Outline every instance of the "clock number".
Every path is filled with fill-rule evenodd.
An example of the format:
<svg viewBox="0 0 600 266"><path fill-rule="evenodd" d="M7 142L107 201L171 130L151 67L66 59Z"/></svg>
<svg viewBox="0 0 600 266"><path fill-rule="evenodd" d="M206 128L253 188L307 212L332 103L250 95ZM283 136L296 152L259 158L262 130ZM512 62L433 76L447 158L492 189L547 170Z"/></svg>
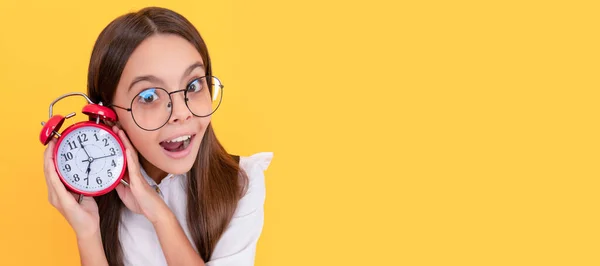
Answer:
<svg viewBox="0 0 600 266"><path fill-rule="evenodd" d="M98 140L99 142L99 139L96 133L95 132L94 136L97 142Z"/></svg>
<svg viewBox="0 0 600 266"><path fill-rule="evenodd" d="M83 134L79 136L77 136L78 140L81 144L81 142L86 142L88 141L87 137L85 133L81 133Z"/></svg>
<svg viewBox="0 0 600 266"><path fill-rule="evenodd" d="M77 147L76 143L73 141L68 141L69 146L71 150L76 149Z"/></svg>
<svg viewBox="0 0 600 266"><path fill-rule="evenodd" d="M73 156L71 152L69 152L65 154L61 154L65 160L65 161L69 161L69 160L73 159Z"/></svg>
<svg viewBox="0 0 600 266"><path fill-rule="evenodd" d="M107 137L106 139L105 137L103 140L105 144L104 145L105 147L109 146L108 141Z"/></svg>
<svg viewBox="0 0 600 266"><path fill-rule="evenodd" d="M74 174L73 177L75 181L75 182L79 182L80 180L79 176L77 175L79 174Z"/></svg>
<svg viewBox="0 0 600 266"><path fill-rule="evenodd" d="M102 180L101 177L97 177L96 180L97 184L100 184L98 185L102 184Z"/></svg>
<svg viewBox="0 0 600 266"><path fill-rule="evenodd" d="M116 167L116 164L114 160L112 160L111 165L112 167Z"/></svg>
<svg viewBox="0 0 600 266"><path fill-rule="evenodd" d="M65 167L68 173L69 172L71 171L71 166L68 164L66 164Z"/></svg>
<svg viewBox="0 0 600 266"><path fill-rule="evenodd" d="M110 177L114 176L113 175L110 168L109 170L108 168L107 172L107 176Z"/></svg>
<svg viewBox="0 0 600 266"><path fill-rule="evenodd" d="M83 179L86 181L86 186L89 186L89 177L87 177Z"/></svg>
<svg viewBox="0 0 600 266"><path fill-rule="evenodd" d="M115 155L116 153L114 149L114 148L111 147L110 149L111 153L111 155Z"/></svg>

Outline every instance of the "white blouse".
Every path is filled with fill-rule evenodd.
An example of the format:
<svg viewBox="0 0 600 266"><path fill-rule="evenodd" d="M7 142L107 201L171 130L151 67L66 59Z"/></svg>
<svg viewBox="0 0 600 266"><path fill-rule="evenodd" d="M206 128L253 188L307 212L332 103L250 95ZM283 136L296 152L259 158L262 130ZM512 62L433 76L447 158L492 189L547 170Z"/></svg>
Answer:
<svg viewBox="0 0 600 266"><path fill-rule="evenodd" d="M240 167L246 171L249 179L249 188L246 194L239 202L231 222L217 243L210 261L206 262L206 266L223 266L234 265L239 266L254 265L256 246L263 227L264 217L265 184L264 171L268 168L273 156L273 152L260 152L247 157L240 155ZM155 231L152 225L143 215L133 213L125 207L122 212L119 230L119 236L123 251L125 265L168 265L165 258ZM193 247L196 248L192 242L187 223L186 214L187 201L186 194L186 175L174 175L170 174L157 185L142 168L142 174L152 187L156 187L164 200L176 217Z"/></svg>

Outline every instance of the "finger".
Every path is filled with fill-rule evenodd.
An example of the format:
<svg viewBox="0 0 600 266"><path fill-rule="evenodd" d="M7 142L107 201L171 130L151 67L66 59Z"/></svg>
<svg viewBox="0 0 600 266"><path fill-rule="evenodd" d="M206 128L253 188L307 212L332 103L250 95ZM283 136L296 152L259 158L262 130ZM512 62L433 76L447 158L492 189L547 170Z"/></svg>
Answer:
<svg viewBox="0 0 600 266"><path fill-rule="evenodd" d="M125 147L125 151L128 163L129 184L134 188L139 187L150 186L143 178L140 171L139 160L137 156L137 152L129 140L124 131L119 129L117 134L123 141Z"/></svg>
<svg viewBox="0 0 600 266"><path fill-rule="evenodd" d="M131 149L126 149L125 151L128 162L132 162L128 164L128 170L129 182L131 186L136 186L141 183L140 182L141 174L140 176L139 163L133 157Z"/></svg>
<svg viewBox="0 0 600 266"><path fill-rule="evenodd" d="M74 196L69 195L69 193L74 194L67 190L59 178L54 164L54 150L57 140L53 138L49 143L46 149L45 154L45 178L48 189L48 199L51 205L56 206L66 203L74 201Z"/></svg>
<svg viewBox="0 0 600 266"><path fill-rule="evenodd" d="M53 162L53 153L56 141L55 139L52 139L47 146L44 153L44 168L45 180L48 187L50 188L51 186L49 179L49 173L51 173L54 167Z"/></svg>
<svg viewBox="0 0 600 266"><path fill-rule="evenodd" d="M64 203L72 203L77 197L73 195L72 197L72 192L67 190L67 189L60 179L56 173L52 174L50 174L50 178L56 195L61 202Z"/></svg>
<svg viewBox="0 0 600 266"><path fill-rule="evenodd" d="M56 140L52 139L47 146L44 152L44 157L43 155L44 161L43 163L44 167L44 178L47 188L47 195L49 203L53 206L56 206L57 200L56 193L54 187L51 183L50 178L50 174L54 171L53 158L53 152Z"/></svg>
<svg viewBox="0 0 600 266"><path fill-rule="evenodd" d="M63 183L60 180L57 174L54 169L54 165L52 164L48 174L49 184L50 182L49 191L50 195L49 195L51 204L56 206L58 204L63 205L71 203L74 203L77 198L76 194L73 193L67 190Z"/></svg>
<svg viewBox="0 0 600 266"><path fill-rule="evenodd" d="M139 212L135 209L135 205L133 201L132 203L132 196L131 188L123 185L124 184L120 184L114 189L116 190L119 197L126 207L130 210L136 213L138 213Z"/></svg>
<svg viewBox="0 0 600 266"><path fill-rule="evenodd" d="M104 121L106 125L112 128L115 124L116 125L115 121L107 120Z"/></svg>
<svg viewBox="0 0 600 266"><path fill-rule="evenodd" d="M118 195L124 203L127 194L130 190L130 188L123 185L124 184L120 184L114 189L116 190Z"/></svg>
<svg viewBox="0 0 600 266"><path fill-rule="evenodd" d="M57 205L58 200L56 194L54 187L50 185L48 185L47 193L48 201L51 205L56 207Z"/></svg>
<svg viewBox="0 0 600 266"><path fill-rule="evenodd" d="M115 132L119 137L122 141L125 146L126 150L127 149L133 148L128 138L124 133L124 131L115 126L113 126L113 129Z"/></svg>
<svg viewBox="0 0 600 266"><path fill-rule="evenodd" d="M125 132L117 127L113 127L113 131L116 128L117 133L124 145L126 150L131 150L133 151L131 155L132 155L133 160L130 162L139 164L139 162L138 155L136 150L131 143Z"/></svg>
<svg viewBox="0 0 600 266"><path fill-rule="evenodd" d="M54 148L56 144L56 140L54 138L49 144L45 153L45 174L48 187L53 190L53 195L59 199L67 198L66 199L70 197L69 193L62 182L59 178L54 164Z"/></svg>
<svg viewBox="0 0 600 266"><path fill-rule="evenodd" d="M56 142L55 138L49 142L45 154L44 164L45 174L47 185L52 188L55 189L54 184L54 178L55 176L58 180L58 177L56 173L56 169L54 163L54 158L53 153Z"/></svg>
<svg viewBox="0 0 600 266"><path fill-rule="evenodd" d="M80 197L83 201L84 197L84 196L80 194L75 193L70 191L67 192L72 196L73 200L79 202L77 203L81 203L79 201Z"/></svg>
<svg viewBox="0 0 600 266"><path fill-rule="evenodd" d="M137 156L137 152L131 143L123 130L118 130L118 134L119 136L123 141L125 147L125 151L128 163L129 175L129 182L132 183L131 179L134 179L141 176L140 173L139 160Z"/></svg>
<svg viewBox="0 0 600 266"><path fill-rule="evenodd" d="M135 151L135 154L132 153L132 156L135 156L136 160L137 158L137 153L135 149L131 143L123 130L117 129L118 130L117 133L124 145L126 150L130 150ZM137 160L135 161L137 162Z"/></svg>
<svg viewBox="0 0 600 266"><path fill-rule="evenodd" d="M44 154L44 159L48 159L48 158L52 159L53 154L52 153L54 149L54 147L56 143L56 139L53 138L48 144L46 147Z"/></svg>
<svg viewBox="0 0 600 266"><path fill-rule="evenodd" d="M112 122L110 125L111 129L112 127L114 131L114 128L121 129L122 129L122 128L119 122L117 120L116 122ZM116 131L115 132L116 134Z"/></svg>

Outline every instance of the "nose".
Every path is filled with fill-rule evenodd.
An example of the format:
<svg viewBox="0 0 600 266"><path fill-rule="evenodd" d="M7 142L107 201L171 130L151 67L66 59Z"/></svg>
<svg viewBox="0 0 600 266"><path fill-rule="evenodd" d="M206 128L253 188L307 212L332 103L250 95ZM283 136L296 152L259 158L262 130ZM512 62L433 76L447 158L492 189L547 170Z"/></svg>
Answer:
<svg viewBox="0 0 600 266"><path fill-rule="evenodd" d="M172 112L171 117L169 121L169 123L178 123L191 119L193 115L192 114L186 105L184 93L178 93L176 94L171 96L172 103L171 104Z"/></svg>

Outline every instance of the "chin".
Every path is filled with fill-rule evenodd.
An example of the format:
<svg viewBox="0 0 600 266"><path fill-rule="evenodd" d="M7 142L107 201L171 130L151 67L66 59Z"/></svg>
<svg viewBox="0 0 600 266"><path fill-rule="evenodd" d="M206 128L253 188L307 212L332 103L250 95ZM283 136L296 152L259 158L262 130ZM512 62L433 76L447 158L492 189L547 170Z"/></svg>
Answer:
<svg viewBox="0 0 600 266"><path fill-rule="evenodd" d="M191 169L193 167L194 161L187 162L187 161L170 162L162 161L163 165L157 165L158 168L163 170L165 172L176 175L179 175L188 173Z"/></svg>

